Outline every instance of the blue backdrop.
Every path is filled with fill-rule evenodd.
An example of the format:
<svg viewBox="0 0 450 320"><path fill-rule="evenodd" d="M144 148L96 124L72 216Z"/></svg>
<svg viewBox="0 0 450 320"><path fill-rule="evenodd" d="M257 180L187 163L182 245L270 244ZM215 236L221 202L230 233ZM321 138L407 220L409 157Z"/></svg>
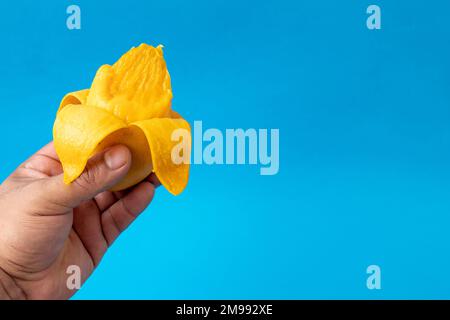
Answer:
<svg viewBox="0 0 450 320"><path fill-rule="evenodd" d="M154 45L163 44L174 91L173 107L191 121L202 120L204 128L280 128L280 173L274 176L260 176L256 166L193 166L188 188L180 197L174 197L161 188L152 204L112 247L98 269L74 298L147 298L151 299L196 298L450 298L450 26L448 22L450 2L446 1L277 0L267 1L224 0L220 1L136 1L15 1L2 2L0 13L0 80L2 159L0 178L4 179L23 160L50 140L54 117L61 97L67 92L88 87L99 65L113 62L132 46L145 42ZM366 28L366 8L374 2L382 9L382 30L371 31ZM372 264L380 265L382 272L382 290L368 290L366 286L366 267ZM66 26L66 7L75 3L81 7L82 30L68 30Z"/></svg>

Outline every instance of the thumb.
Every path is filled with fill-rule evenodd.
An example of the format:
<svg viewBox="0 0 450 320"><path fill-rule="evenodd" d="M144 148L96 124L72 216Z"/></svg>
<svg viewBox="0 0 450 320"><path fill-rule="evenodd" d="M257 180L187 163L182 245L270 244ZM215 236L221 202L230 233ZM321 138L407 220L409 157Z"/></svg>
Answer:
<svg viewBox="0 0 450 320"><path fill-rule="evenodd" d="M84 201L93 198L98 194L112 187L122 179L127 173L131 165L131 152L124 146L118 145L107 149L97 154L89 160L83 173L74 181L68 185L63 183L62 175L52 177L44 180L43 184L40 186L43 197L49 201L65 207L73 208L76 207Z"/></svg>

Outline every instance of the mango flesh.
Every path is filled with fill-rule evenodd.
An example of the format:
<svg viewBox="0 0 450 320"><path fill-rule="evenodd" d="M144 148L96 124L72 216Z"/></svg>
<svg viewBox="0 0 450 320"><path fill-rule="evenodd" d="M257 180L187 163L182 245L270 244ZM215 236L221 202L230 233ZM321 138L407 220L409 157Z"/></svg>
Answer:
<svg viewBox="0 0 450 320"><path fill-rule="evenodd" d="M185 188L189 175L189 163L174 163L171 158L171 151L178 142L171 139L172 133L178 129L188 130L189 135L188 148L185 152L190 152L190 126L180 115L171 109L172 94L169 74L164 60L161 46L156 48L143 44L137 48L133 48L111 66L105 65L99 68L90 89L73 92L63 97L54 125L54 136L55 148L64 169L64 182L71 183L82 173L88 160L92 155L113 145L124 144L130 149L132 156L131 168L125 178L112 188L112 191L124 190L138 183L154 172L165 187L176 196Z"/></svg>
<svg viewBox="0 0 450 320"><path fill-rule="evenodd" d="M136 121L154 118L161 118L170 116L172 95L170 77L163 57L162 46L155 48L143 44L137 48L132 49L121 57L113 66L103 65L97 72L86 101L87 105L94 106L105 109L120 119L124 120L128 124Z"/></svg>

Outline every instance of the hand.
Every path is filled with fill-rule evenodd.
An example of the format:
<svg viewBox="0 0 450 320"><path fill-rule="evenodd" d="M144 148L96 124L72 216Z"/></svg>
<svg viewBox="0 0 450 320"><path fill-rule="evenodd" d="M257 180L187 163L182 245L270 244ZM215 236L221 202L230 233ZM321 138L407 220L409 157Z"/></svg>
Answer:
<svg viewBox="0 0 450 320"><path fill-rule="evenodd" d="M2 183L0 190L0 298L23 299L65 299L70 297L76 292L67 287L67 268L73 264L81 269L81 281L84 282L92 273L111 244L146 207L151 201L159 182L153 174L145 180L129 190L114 193L107 191L125 176L130 167L131 154L125 146L114 146L96 155L90 159L83 174L70 185L64 185L62 175L63 169L51 142L25 162Z"/></svg>

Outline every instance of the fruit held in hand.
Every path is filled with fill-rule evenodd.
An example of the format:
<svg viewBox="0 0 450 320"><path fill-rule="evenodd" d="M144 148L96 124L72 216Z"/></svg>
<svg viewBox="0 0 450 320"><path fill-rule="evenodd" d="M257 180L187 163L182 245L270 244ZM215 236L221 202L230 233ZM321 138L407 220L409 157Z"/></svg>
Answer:
<svg viewBox="0 0 450 320"><path fill-rule="evenodd" d="M103 65L97 72L90 89L70 93L63 98L55 120L53 131L55 148L64 169L64 180L67 184L73 182L84 170L88 159L95 153L113 145L120 144L126 145L132 153L132 165L126 177L111 190L115 191L125 189L141 181L153 171L160 181L171 193L176 195L182 192L188 181L189 163L175 163L171 157L172 150L180 141L172 141L172 133L178 129L188 130L190 136L190 125L171 109L172 92L169 74L164 59L161 45L156 48L143 44L136 48L132 48L113 65ZM188 143L190 153L190 138Z"/></svg>

